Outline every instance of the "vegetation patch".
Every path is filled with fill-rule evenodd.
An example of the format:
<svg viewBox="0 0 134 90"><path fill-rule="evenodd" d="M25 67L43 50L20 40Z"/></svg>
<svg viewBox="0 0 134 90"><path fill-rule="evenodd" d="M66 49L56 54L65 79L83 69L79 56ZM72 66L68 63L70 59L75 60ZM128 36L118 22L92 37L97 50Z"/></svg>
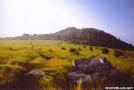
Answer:
<svg viewBox="0 0 134 90"><path fill-rule="evenodd" d="M103 48L102 51L103 54L108 54L109 52L109 50L107 48Z"/></svg>
<svg viewBox="0 0 134 90"><path fill-rule="evenodd" d="M125 54L123 52L118 50L114 50L114 56L117 57L123 56Z"/></svg>
<svg viewBox="0 0 134 90"><path fill-rule="evenodd" d="M94 48L90 47L90 51L93 51L93 49Z"/></svg>
<svg viewBox="0 0 134 90"><path fill-rule="evenodd" d="M60 48L63 50L66 50L66 48L64 47Z"/></svg>
<svg viewBox="0 0 134 90"><path fill-rule="evenodd" d="M71 52L75 55L80 55L80 54L79 50L78 50L74 48L70 48L70 52Z"/></svg>

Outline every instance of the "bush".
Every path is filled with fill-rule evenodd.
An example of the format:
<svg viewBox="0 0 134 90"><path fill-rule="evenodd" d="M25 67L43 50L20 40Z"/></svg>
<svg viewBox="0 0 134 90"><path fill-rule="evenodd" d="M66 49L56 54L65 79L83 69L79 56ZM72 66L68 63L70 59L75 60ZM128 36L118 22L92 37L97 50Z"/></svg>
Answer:
<svg viewBox="0 0 134 90"><path fill-rule="evenodd" d="M107 48L103 48L102 51L103 54L108 54L109 52L109 50Z"/></svg>
<svg viewBox="0 0 134 90"><path fill-rule="evenodd" d="M80 55L80 52L78 51L72 52L76 55Z"/></svg>
<svg viewBox="0 0 134 90"><path fill-rule="evenodd" d="M93 51L93 49L94 48L90 47L90 51Z"/></svg>
<svg viewBox="0 0 134 90"><path fill-rule="evenodd" d="M67 49L63 47L60 49L65 50Z"/></svg>
<svg viewBox="0 0 134 90"><path fill-rule="evenodd" d="M78 49L72 48L70 48L70 52L76 52L77 50Z"/></svg>
<svg viewBox="0 0 134 90"><path fill-rule="evenodd" d="M82 51L80 47L79 46L78 51Z"/></svg>
<svg viewBox="0 0 134 90"><path fill-rule="evenodd" d="M124 54L122 51L114 50L114 56L117 57L125 55Z"/></svg>
<svg viewBox="0 0 134 90"><path fill-rule="evenodd" d="M71 52L76 55L80 55L79 51L78 50L74 48L70 48L70 52Z"/></svg>

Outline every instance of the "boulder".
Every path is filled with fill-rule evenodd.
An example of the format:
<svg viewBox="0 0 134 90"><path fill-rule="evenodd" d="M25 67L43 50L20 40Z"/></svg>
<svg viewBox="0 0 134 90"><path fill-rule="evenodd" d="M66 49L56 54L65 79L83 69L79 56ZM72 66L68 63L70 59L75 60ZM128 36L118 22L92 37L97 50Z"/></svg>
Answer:
<svg viewBox="0 0 134 90"><path fill-rule="evenodd" d="M46 73L44 71L40 70L32 70L30 71L23 76L19 79L20 86L18 87L21 87L21 90L42 90L42 87L44 87L43 83L41 81L46 79L45 76Z"/></svg>
<svg viewBox="0 0 134 90"><path fill-rule="evenodd" d="M91 76L89 75L87 75L83 73L71 72L70 75L70 79L72 82L73 83L80 82L78 81L84 82L88 80L88 81L92 80Z"/></svg>
<svg viewBox="0 0 134 90"><path fill-rule="evenodd" d="M106 58L104 58L98 55L93 55L95 56L92 56L88 58L83 58L77 59L73 61L73 66L70 66L68 69L68 70L70 74L70 82L73 83L77 83L80 79L81 81L82 82L89 81L94 79L107 78L112 78L118 76L119 74L118 70L112 66L109 62L107 62Z"/></svg>

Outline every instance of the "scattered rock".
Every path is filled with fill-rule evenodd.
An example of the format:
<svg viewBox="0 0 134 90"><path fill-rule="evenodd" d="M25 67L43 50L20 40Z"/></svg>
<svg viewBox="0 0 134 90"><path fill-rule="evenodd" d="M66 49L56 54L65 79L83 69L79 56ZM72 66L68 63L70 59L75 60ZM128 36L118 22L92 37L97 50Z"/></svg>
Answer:
<svg viewBox="0 0 134 90"><path fill-rule="evenodd" d="M112 78L118 76L119 74L118 70L112 66L109 62L107 62L106 58L104 58L98 55L94 55L96 56L92 56L88 58L83 58L77 59L73 61L73 66L70 66L68 69L68 70L70 74L70 79L71 83L77 83L80 79L81 81L82 82L83 82L95 79L106 78Z"/></svg>

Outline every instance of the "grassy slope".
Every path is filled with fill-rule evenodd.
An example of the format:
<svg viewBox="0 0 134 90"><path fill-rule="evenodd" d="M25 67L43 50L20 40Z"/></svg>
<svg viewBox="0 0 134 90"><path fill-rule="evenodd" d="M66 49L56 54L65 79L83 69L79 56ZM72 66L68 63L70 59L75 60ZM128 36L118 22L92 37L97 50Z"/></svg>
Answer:
<svg viewBox="0 0 134 90"><path fill-rule="evenodd" d="M118 58L114 57L113 53L114 51L114 49L110 49L109 48L110 52L109 54L102 54L102 53L101 49L104 47L99 47L97 50L96 47L92 46L93 47L93 51L90 51L89 46L85 46L87 47L85 49L83 45L77 45L68 43L68 42L52 40L8 40L0 40L0 83L0 87L3 88L13 88L10 86L14 86L20 77L20 76L33 69L40 69L45 71L49 73L48 77L50 80L51 81L53 77L49 77L50 75L53 76L60 72L66 72L66 70L65 68L71 65L73 60L79 58L83 58L98 54L104 57L106 57L109 62L121 72L124 73L128 73L132 75L134 75L134 66L133 68L134 60L134 52L132 51L125 51L125 56L122 56ZM71 48L77 48L75 49L81 48L80 55L75 55L68 50ZM51 84L45 82L46 88L47 86L53 88ZM50 60L46 60L48 59L43 57L50 57ZM67 50L62 50L61 48L63 47ZM59 80L62 79L63 81L62 75ZM32 41L32 45L31 43Z"/></svg>

